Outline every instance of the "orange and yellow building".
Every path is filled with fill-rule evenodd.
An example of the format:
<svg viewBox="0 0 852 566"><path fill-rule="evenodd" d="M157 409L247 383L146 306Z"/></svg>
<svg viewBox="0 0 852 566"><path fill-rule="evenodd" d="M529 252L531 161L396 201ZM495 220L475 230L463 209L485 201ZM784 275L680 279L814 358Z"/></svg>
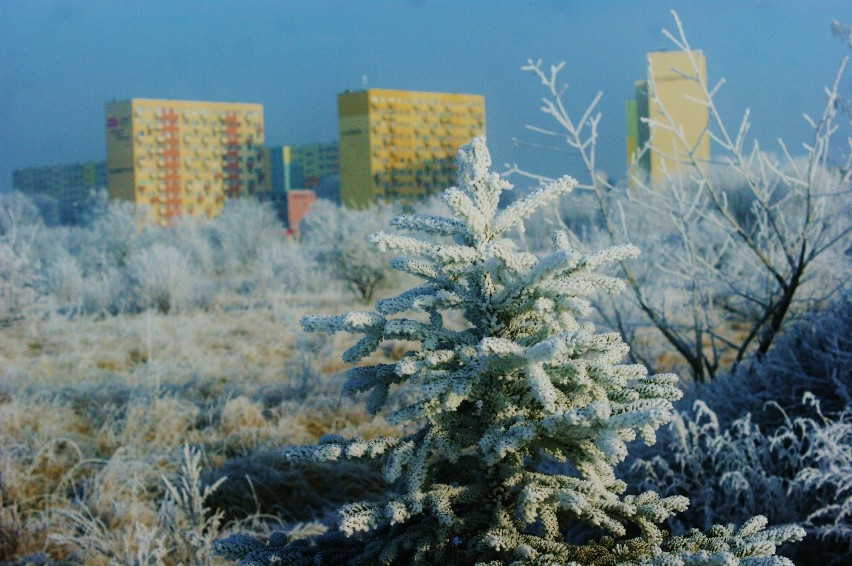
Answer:
<svg viewBox="0 0 852 566"><path fill-rule="evenodd" d="M182 215L198 215L215 216L222 210L225 199L254 194L268 189L267 169L260 164L264 157L261 145L264 139L262 104L186 101L155 99L131 99L105 104L105 119L107 150L107 176L110 198L127 200L136 203L140 222L168 225L174 217Z"/></svg>
<svg viewBox="0 0 852 566"><path fill-rule="evenodd" d="M460 146L476 136L485 134L484 96L479 95L375 89L338 94L339 130L340 192L342 204L355 208L364 208L376 201L412 201L437 193L456 182L455 155Z"/></svg>

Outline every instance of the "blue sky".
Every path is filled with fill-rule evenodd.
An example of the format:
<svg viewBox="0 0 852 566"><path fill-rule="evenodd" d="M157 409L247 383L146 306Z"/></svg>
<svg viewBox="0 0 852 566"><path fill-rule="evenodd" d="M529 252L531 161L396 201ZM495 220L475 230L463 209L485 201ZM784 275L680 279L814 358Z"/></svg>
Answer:
<svg viewBox="0 0 852 566"><path fill-rule="evenodd" d="M646 51L670 48L659 30L675 28L669 10L678 11L692 45L707 55L709 80L727 79L717 103L733 126L747 106L752 109L753 133L765 148L781 137L796 149L809 137L802 113L818 114L824 99L823 89L833 78L841 58L851 51L829 31L832 18L852 24L851 0L773 1L487 1L443 0L391 1L350 0L171 2L0 0L0 191L10 190L12 169L105 158L102 105L109 100L138 97L257 102L264 104L267 145L336 140L336 95L346 89L359 90L364 74L371 87L484 94L489 143L495 163L513 162L551 175L580 173L576 159L566 154L514 146L513 137L535 142L547 141L525 131L525 124L550 125L538 110L542 87L519 69L528 58L542 58L546 63L567 61L562 78L571 85L567 100L578 115L598 90L603 91L599 165L617 179L625 173L624 100L632 95L634 80L644 76ZM852 71L844 78L843 89L852 94Z"/></svg>

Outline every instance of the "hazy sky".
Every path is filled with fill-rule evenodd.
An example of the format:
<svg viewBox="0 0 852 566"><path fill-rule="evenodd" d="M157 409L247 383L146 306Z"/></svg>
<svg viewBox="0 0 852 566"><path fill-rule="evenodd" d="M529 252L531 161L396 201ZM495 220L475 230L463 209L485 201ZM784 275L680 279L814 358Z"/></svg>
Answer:
<svg viewBox="0 0 852 566"><path fill-rule="evenodd" d="M538 110L542 87L519 69L530 56L548 63L567 62L562 78L571 85L567 100L577 116L598 90L603 91L600 166L618 178L625 170L624 100L632 95L634 80L645 76L645 51L670 48L660 29L675 29L669 10L678 11L693 46L705 52L711 83L724 76L727 82L717 101L733 126L745 108L752 108L753 134L769 148L779 136L797 149L809 134L801 113L818 114L824 100L823 87L832 80L841 58L851 51L829 32L832 19L852 24L852 0L679 1L433 0L407 1L330 0L278 1L95 1L0 0L0 191L9 190L14 168L105 159L103 104L109 100L139 97L263 103L267 145L329 141L337 138L336 95L345 89L360 90L364 74L370 87L484 94L489 145L496 165L511 161L548 174L580 174L576 160L567 154L515 147L512 138L547 143L524 128L525 124L551 125ZM852 92L852 71L843 82L846 93Z"/></svg>

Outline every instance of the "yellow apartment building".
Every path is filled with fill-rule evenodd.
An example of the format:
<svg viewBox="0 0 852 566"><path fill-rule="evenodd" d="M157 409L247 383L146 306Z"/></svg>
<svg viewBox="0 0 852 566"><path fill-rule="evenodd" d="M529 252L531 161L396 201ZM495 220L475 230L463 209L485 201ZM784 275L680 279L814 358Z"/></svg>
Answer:
<svg viewBox="0 0 852 566"><path fill-rule="evenodd" d="M647 54L648 68L646 81L637 81L635 99L628 101L626 106L628 163L633 170L638 166L646 172L654 185L660 185L669 177L677 177L688 171L693 161L704 167L710 160L710 140L707 134L708 120L708 110L701 102L704 98L698 79L706 84L706 59L701 51L651 52ZM647 142L651 150L638 158L637 150L641 150ZM651 124L643 122L641 118L647 118ZM683 131L683 139L679 136L678 131Z"/></svg>
<svg viewBox="0 0 852 566"><path fill-rule="evenodd" d="M409 202L437 193L456 182L455 155L460 146L476 136L485 134L484 96L479 95L376 89L338 94L340 191L342 204L355 208L363 208L376 201L396 201Z"/></svg>
<svg viewBox="0 0 852 566"><path fill-rule="evenodd" d="M107 151L107 181L110 198L135 202L140 222L168 225L174 217L181 215L206 215L212 218L222 210L225 199L253 194L268 188L261 147L264 137L262 104L189 101L157 99L130 99L105 104L105 116Z"/></svg>

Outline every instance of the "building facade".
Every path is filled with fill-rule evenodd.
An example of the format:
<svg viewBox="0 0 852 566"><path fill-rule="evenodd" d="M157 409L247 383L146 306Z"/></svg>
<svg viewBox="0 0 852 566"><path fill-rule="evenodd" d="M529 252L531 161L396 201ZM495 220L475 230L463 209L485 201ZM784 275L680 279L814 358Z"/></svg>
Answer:
<svg viewBox="0 0 852 566"><path fill-rule="evenodd" d="M315 190L321 183L325 179L339 175L339 150L337 142L283 146L282 155L285 168L284 184L285 190L298 189L306 189Z"/></svg>
<svg viewBox="0 0 852 566"><path fill-rule="evenodd" d="M299 189L306 189L315 190L329 179L333 179L339 175L339 155L337 142L300 145L289 145L263 148L267 155L268 171L268 190L275 194L280 194L290 190Z"/></svg>
<svg viewBox="0 0 852 566"><path fill-rule="evenodd" d="M355 208L364 208L377 201L413 201L435 194L456 183L455 155L460 146L476 136L485 134L485 118L484 97L479 95L375 89L338 94L340 182L340 195L343 205Z"/></svg>
<svg viewBox="0 0 852 566"><path fill-rule="evenodd" d="M78 224L96 200L97 192L107 189L107 181L106 162L96 161L43 167L24 168L13 171L13 189L34 198L47 222L60 224Z"/></svg>
<svg viewBox="0 0 852 566"><path fill-rule="evenodd" d="M677 177L688 171L693 162L703 168L710 160L710 140L707 133L708 121L708 108L701 102L705 97L698 80L706 84L706 61L701 51L652 52L647 55L648 66L647 79L636 83L636 96L626 103L628 163L633 173L644 172L654 185L660 185L670 177Z"/></svg>
<svg viewBox="0 0 852 566"><path fill-rule="evenodd" d="M306 202L304 195L294 196L293 191L311 191L315 198L322 198L339 203L339 163L337 142L300 145L290 145L264 148L265 156L264 162L267 169L267 182L264 187L264 197L271 202L281 220L290 228L296 228L293 224L294 213L289 210L293 202ZM297 224L303 215L295 214Z"/></svg>
<svg viewBox="0 0 852 566"><path fill-rule="evenodd" d="M262 104L208 102L155 99L132 99L105 104L108 185L110 198L127 200L136 203L140 222L168 225L174 217L182 215L198 215L215 216L222 210L225 199L254 194L263 191L267 183L262 146L264 138Z"/></svg>
<svg viewBox="0 0 852 566"><path fill-rule="evenodd" d="M308 189L291 189L286 194L286 223L289 233L297 235L299 223L306 216L317 199L317 195L315 191Z"/></svg>

